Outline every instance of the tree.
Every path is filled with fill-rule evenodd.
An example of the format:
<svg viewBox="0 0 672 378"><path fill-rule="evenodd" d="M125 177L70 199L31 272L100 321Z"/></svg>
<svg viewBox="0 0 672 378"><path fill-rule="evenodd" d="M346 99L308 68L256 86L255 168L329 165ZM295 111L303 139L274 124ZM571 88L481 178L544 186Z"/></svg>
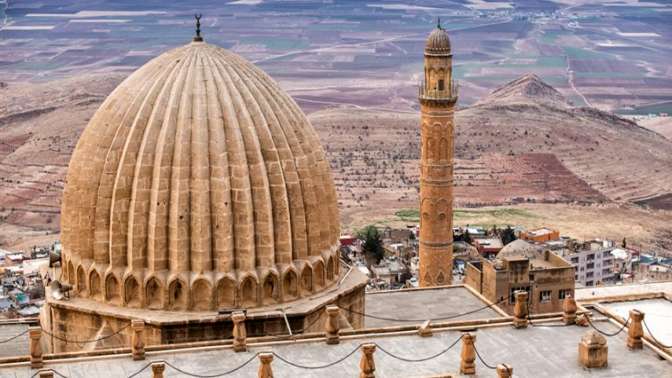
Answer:
<svg viewBox="0 0 672 378"><path fill-rule="evenodd" d="M373 260L377 265L383 258L385 253L382 240L380 233L376 227L370 224L358 233L358 238L364 241L362 249L367 260Z"/></svg>
<svg viewBox="0 0 672 378"><path fill-rule="evenodd" d="M462 241L463 241L468 244L471 244L473 240L472 239L469 232L468 228L466 228L464 233L463 234Z"/></svg>
<svg viewBox="0 0 672 378"><path fill-rule="evenodd" d="M503 245L506 245L516 240L515 232L514 231L511 227L507 225L507 226L502 232L502 241Z"/></svg>

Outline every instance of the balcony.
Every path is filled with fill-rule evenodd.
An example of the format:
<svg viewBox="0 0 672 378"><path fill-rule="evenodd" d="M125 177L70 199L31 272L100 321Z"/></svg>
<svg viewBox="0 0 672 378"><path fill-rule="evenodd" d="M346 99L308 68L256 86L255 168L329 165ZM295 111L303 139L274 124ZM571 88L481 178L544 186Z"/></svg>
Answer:
<svg viewBox="0 0 672 378"><path fill-rule="evenodd" d="M459 90L459 86L456 80L453 80L449 88L442 89L444 90L426 88L424 81L420 82L418 87L419 95L419 100L438 101L455 102L457 99Z"/></svg>

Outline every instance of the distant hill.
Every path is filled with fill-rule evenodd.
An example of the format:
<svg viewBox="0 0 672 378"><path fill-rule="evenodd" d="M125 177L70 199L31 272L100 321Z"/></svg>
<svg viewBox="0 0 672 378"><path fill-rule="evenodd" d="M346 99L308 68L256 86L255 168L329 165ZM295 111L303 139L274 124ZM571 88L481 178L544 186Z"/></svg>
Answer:
<svg viewBox="0 0 672 378"><path fill-rule="evenodd" d="M632 202L665 197L672 189L672 142L658 134L612 114L589 108L572 108L562 95L535 75L526 75L497 89L471 107L461 109L456 113L455 150L456 204L468 206L523 201L554 202L598 202L605 201ZM417 199L417 184L419 141L418 114L396 114L345 109L332 109L311 114L310 118L327 145L342 193L343 207L367 207L373 201L414 203ZM656 206L667 207L656 201Z"/></svg>
<svg viewBox="0 0 672 378"><path fill-rule="evenodd" d="M516 202L634 202L662 208L672 208L672 142L661 135L611 114L588 108L574 108L553 88L534 75L526 75L495 90L473 106L459 110L456 117L455 204L462 206L491 205ZM19 235L34 237L59 229L60 198L70 155L82 130L101 102L125 75L105 74L44 83L18 84L10 82L0 90L0 244ZM347 108L334 108L309 115L324 144L335 174L343 216L361 209L416 207L418 194L419 115Z"/></svg>
<svg viewBox="0 0 672 378"><path fill-rule="evenodd" d="M564 108L570 106L567 100L561 93L551 86L543 82L539 77L534 74L529 73L514 80L492 91L485 99L479 101L474 105L497 104L506 104L525 103L530 102L547 104L551 106L560 107Z"/></svg>

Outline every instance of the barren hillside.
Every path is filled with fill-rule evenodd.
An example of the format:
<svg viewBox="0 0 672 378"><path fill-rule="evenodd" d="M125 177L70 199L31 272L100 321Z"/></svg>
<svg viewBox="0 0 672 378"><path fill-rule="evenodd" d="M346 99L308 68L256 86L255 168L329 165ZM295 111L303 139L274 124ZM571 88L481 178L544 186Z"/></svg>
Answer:
<svg viewBox="0 0 672 378"><path fill-rule="evenodd" d="M527 75L502 87L473 106L458 111L456 119L456 206L476 206L523 202L569 203L632 202L663 208L669 207L672 197L672 141L633 123L593 109L572 108L560 94L533 75ZM124 76L103 74L47 83L21 84L9 83L0 90L0 244L45 238L45 233L58 231L60 197L68 161L80 133L103 99ZM310 118L321 137L335 173L344 220L369 209L392 208L414 208L417 204L419 114L394 113L347 108L336 108L309 114Z"/></svg>
<svg viewBox="0 0 672 378"><path fill-rule="evenodd" d="M657 207L668 207L666 194L672 192L672 142L634 123L594 109L570 107L562 95L533 75L527 75L506 85L471 107L459 110L456 117L456 205L468 206L514 202L600 202L604 201L631 202L654 199ZM349 109L333 109L310 114L312 122L326 143L336 174L345 213L351 208L371 206L371 202L392 201L413 203L417 198L418 144L419 138L418 115L353 111Z"/></svg>

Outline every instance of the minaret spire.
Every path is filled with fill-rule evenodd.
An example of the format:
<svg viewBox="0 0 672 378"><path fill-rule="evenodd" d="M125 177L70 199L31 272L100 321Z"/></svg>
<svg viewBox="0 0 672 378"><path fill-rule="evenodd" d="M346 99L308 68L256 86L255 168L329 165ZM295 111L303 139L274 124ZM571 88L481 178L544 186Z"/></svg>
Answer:
<svg viewBox="0 0 672 378"><path fill-rule="evenodd" d="M202 14L194 14L194 16L196 20L196 35L193 39L193 41L198 42L202 42L203 40L202 35L201 37L201 32L200 25L201 27L200 20L202 18Z"/></svg>

